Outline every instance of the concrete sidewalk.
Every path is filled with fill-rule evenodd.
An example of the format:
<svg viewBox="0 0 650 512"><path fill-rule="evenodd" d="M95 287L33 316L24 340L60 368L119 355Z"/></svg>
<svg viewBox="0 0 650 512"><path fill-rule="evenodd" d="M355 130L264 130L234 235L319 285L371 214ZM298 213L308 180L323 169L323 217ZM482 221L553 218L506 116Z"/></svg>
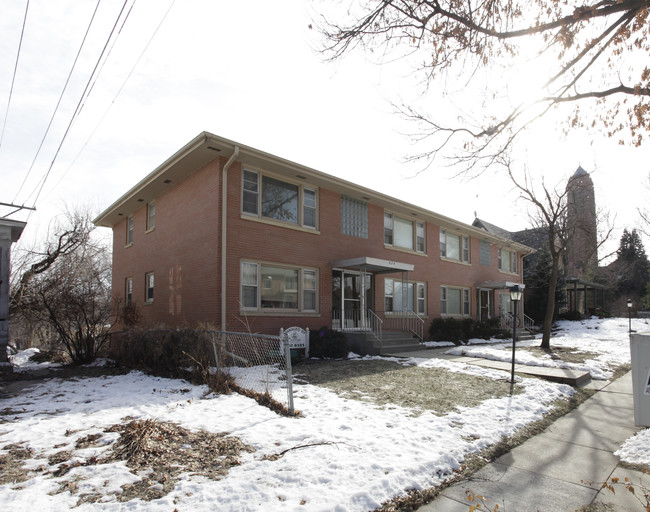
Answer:
<svg viewBox="0 0 650 512"><path fill-rule="evenodd" d="M467 490L484 497L490 511L497 503L500 510L511 512L572 512L584 506L600 502L610 507L596 510L629 511L646 510L633 495L622 485L615 486L616 493L601 488L602 483L613 477L623 481L627 476L634 485L641 483L650 489L650 475L618 467L619 458L613 455L623 442L639 430L634 424L634 417L631 372L622 377L608 384L572 412L557 420L542 433L530 439L477 472L468 480L459 482L444 490L435 501L420 508L419 512L467 512L470 504L466 494Z"/></svg>

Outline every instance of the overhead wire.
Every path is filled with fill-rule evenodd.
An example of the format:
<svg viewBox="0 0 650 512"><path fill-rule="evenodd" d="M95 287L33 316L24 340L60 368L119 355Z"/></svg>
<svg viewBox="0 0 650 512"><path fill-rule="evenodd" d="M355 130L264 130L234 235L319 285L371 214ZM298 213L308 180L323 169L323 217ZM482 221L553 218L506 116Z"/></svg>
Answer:
<svg viewBox="0 0 650 512"><path fill-rule="evenodd" d="M50 175L59 153L75 120L78 115L85 100L92 81L106 51L129 0L125 0L123 5L98 59L88 80L74 112L60 142L53 158L44 176L40 181L40 187L38 183L27 199L28 200L36 191L36 196L33 201L34 208L35 207L45 184Z"/></svg>
<svg viewBox="0 0 650 512"><path fill-rule="evenodd" d="M30 175L33 168L43 146L63 98L66 91L75 68L86 41L101 2L101 0L98 0L80 46L73 63L67 78L49 122L33 160L19 188L14 197L12 202L15 202Z"/></svg>
<svg viewBox="0 0 650 512"><path fill-rule="evenodd" d="M22 45L26 24L29 7L29 0L27 0L19 44L12 79L5 115L4 117L2 131L0 135L0 148L1 148L6 126L8 116L15 83Z"/></svg>
<svg viewBox="0 0 650 512"><path fill-rule="evenodd" d="M124 88L155 37L168 16L176 1L177 0L172 0L168 8L149 39L147 43L134 64L109 105L104 112L102 116L84 143L79 151L54 187L52 189L56 188L63 180L72 167L83 152L101 125Z"/></svg>

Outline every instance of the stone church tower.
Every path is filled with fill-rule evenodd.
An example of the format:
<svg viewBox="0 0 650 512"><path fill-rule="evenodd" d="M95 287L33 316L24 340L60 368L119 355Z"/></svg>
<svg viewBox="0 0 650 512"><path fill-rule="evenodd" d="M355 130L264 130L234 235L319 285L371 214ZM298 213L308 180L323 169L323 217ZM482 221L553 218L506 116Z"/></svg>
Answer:
<svg viewBox="0 0 650 512"><path fill-rule="evenodd" d="M567 240L565 264L566 275L590 281L594 280L598 267L597 242L597 226L595 197L593 181L587 172L580 166L569 180L567 186Z"/></svg>

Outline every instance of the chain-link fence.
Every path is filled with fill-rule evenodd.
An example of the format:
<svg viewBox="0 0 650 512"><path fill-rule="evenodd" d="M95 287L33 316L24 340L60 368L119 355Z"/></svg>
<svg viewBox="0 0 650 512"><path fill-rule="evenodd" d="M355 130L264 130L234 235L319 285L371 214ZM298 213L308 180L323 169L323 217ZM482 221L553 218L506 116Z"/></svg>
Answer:
<svg viewBox="0 0 650 512"><path fill-rule="evenodd" d="M281 336L214 331L204 331L210 338L213 349L213 359L215 368L232 376L239 387L259 393L267 394L275 400L283 404L293 413L293 401L291 383L291 361L288 345L283 342Z"/></svg>
<svg viewBox="0 0 650 512"><path fill-rule="evenodd" d="M267 395L284 406L293 415L293 407L290 344L282 341L288 337L283 333L279 336L218 331L205 329L179 329L177 330L152 330L144 332L126 332L113 334L111 351L117 359L137 367L141 365L158 370L165 374L174 375L179 366L199 366L204 372L229 374L239 387L257 394Z"/></svg>

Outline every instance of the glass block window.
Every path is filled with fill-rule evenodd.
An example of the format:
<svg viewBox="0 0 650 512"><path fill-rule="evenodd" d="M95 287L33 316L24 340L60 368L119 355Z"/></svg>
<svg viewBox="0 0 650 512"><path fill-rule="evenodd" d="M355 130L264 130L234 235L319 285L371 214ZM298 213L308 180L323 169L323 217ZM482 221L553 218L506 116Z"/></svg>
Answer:
<svg viewBox="0 0 650 512"><path fill-rule="evenodd" d="M344 196L341 196L341 233L347 235L368 239L368 205L363 201Z"/></svg>

